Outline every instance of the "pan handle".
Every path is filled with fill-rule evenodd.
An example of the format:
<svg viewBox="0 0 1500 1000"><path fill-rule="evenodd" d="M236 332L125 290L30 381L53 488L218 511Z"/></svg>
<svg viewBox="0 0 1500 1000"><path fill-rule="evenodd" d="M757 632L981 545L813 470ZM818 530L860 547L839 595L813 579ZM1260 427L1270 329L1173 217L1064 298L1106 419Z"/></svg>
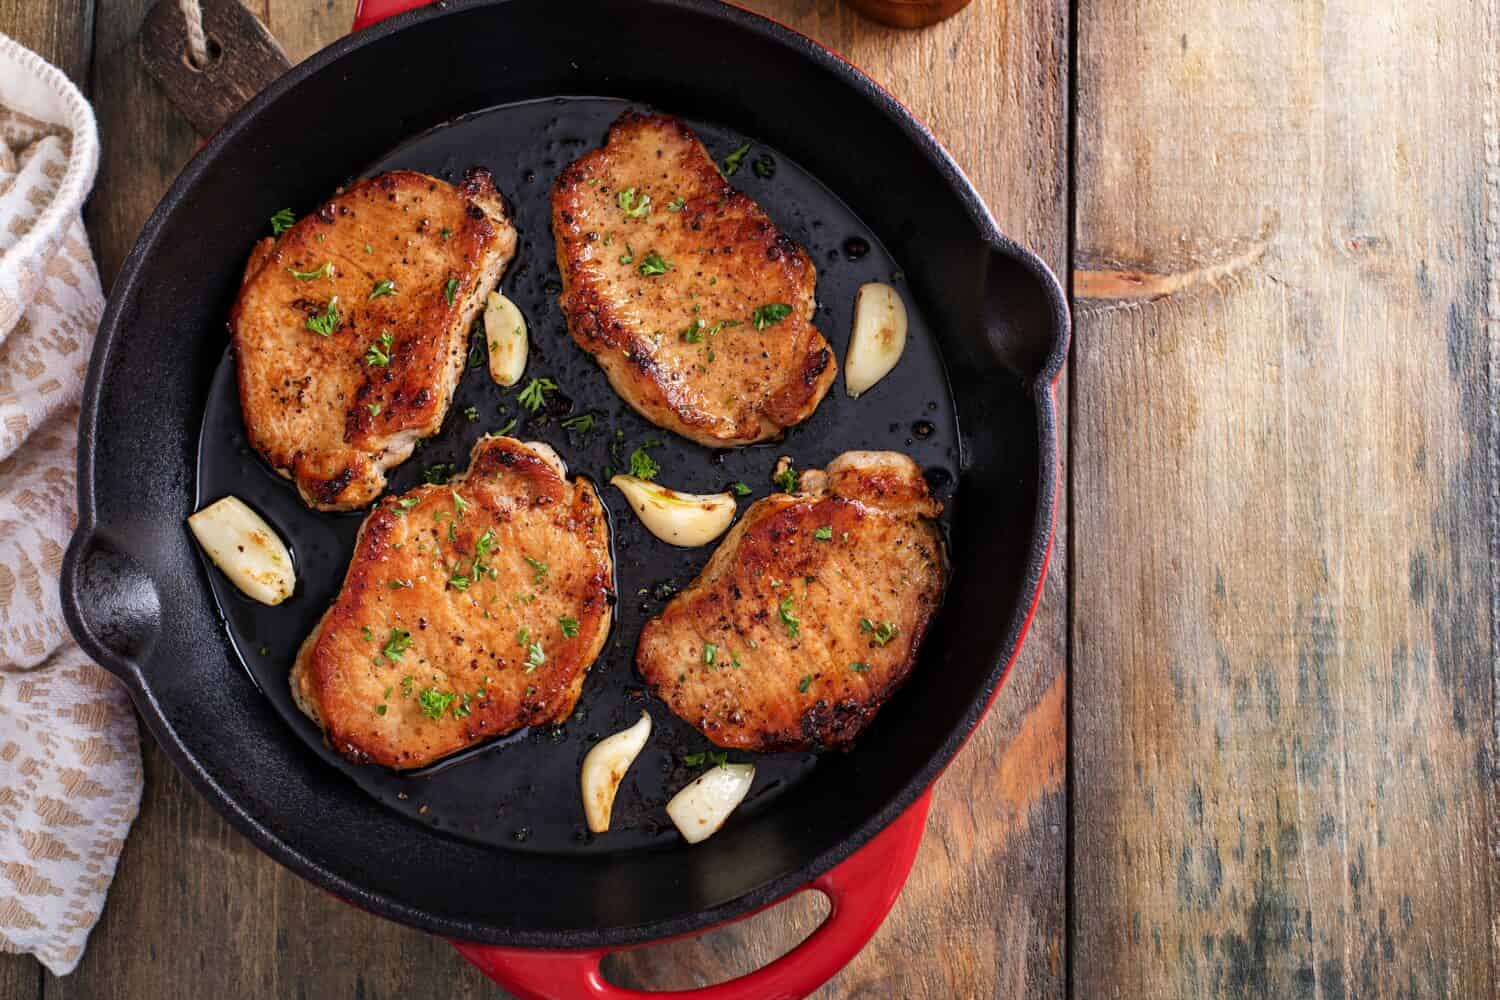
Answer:
<svg viewBox="0 0 1500 1000"><path fill-rule="evenodd" d="M351 30L358 31L388 18L422 6L430 4L434 0L358 0Z"/></svg>
<svg viewBox="0 0 1500 1000"><path fill-rule="evenodd" d="M623 988L609 983L601 974L601 962L610 949L571 951L503 948L453 940L454 947L494 982L524 1000L646 1000L668 995L675 1000L801 1000L831 978L859 953L883 922L905 884L923 834L931 796L930 788L888 827L848 859L811 883L810 888L822 892L830 901L830 913L823 923L801 944L763 968L721 984L667 994Z"/></svg>

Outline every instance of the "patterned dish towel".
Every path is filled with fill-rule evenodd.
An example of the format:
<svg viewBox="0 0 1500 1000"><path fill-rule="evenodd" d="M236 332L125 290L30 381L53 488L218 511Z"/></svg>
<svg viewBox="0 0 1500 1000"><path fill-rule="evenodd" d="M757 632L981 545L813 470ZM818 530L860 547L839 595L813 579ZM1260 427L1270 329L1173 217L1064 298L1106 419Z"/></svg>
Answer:
<svg viewBox="0 0 1500 1000"><path fill-rule="evenodd" d="M58 580L63 551L76 522L76 432L81 387L104 301L79 211L96 175L99 147L91 108L64 74L5 35L0 35L0 950L34 953L55 975L73 971L102 909L126 835L140 805L142 775L136 723L127 695L117 680L85 657L71 638L61 613Z"/></svg>

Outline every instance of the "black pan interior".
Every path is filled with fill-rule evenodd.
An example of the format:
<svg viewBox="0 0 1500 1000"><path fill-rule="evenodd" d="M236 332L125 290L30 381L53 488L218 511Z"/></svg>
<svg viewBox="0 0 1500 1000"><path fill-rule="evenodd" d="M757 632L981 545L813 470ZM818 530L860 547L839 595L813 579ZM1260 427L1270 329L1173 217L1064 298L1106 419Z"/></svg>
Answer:
<svg viewBox="0 0 1500 1000"><path fill-rule="evenodd" d="M260 511L290 544L300 576L293 598L272 609L244 597L218 571L206 570L236 654L277 710L311 750L389 807L429 827L511 851L585 852L650 848L677 840L663 805L703 767L683 764L682 755L712 747L647 693L632 664L635 641L645 620L698 572L713 548L677 549L650 536L612 487L601 490L612 524L619 599L615 627L570 722L499 739L412 775L350 763L329 749L315 726L292 704L286 676L297 648L337 593L362 516L313 513L246 445L231 356L225 355L209 394L198 455L198 503L234 493ZM465 115L404 142L364 172L415 169L454 181L473 164L489 168L512 209L519 233L517 255L500 287L527 316L531 342L527 377L550 376L560 388L540 414L530 414L489 378L480 336L444 427L390 477L395 492L423 483L423 475L463 468L476 439L518 420L513 436L552 444L574 472L603 485L636 446L653 441L663 483L704 493L741 481L755 490L742 507L774 490L771 477L777 455L790 455L800 468L820 467L845 449L892 449L908 453L922 466L951 519L958 461L953 405L936 344L914 305L903 362L860 400L850 400L839 381L812 418L776 443L716 452L655 428L620 401L596 363L571 342L557 305L558 273L549 225L551 184L562 167L601 142L610 123L631 105L614 98L553 98L522 102ZM752 147L732 179L813 255L819 270L817 323L843 358L856 289L866 281L905 282L899 267L872 232L830 191L780 151L718 124L695 120L690 124L719 161L748 141ZM654 718L654 736L621 787L610 833L596 837L585 828L576 779L582 758L597 740L634 722L644 708ZM816 754L731 754L757 764L757 780L736 821L768 808L817 764ZM596 416L595 429L586 434L564 428L559 421L580 413Z"/></svg>
<svg viewBox="0 0 1500 1000"><path fill-rule="evenodd" d="M90 371L80 427L80 526L64 563L64 609L85 650L125 679L155 737L203 793L272 856L360 906L428 930L491 943L541 947L611 946L688 932L737 915L802 886L866 842L931 783L980 717L1015 650L1042 572L1056 489L1055 420L1049 385L1063 361L1068 318L1055 282L1035 259L1004 238L946 154L898 105L836 57L786 30L715 0L577 0L562 11L553 0L456 1L398 17L331 46L272 85L204 147L157 208L112 290ZM199 437L228 339L224 323L248 248L280 207L306 207L428 130L483 109L569 94L604 95L669 109L703 126L717 153L741 135L785 156L787 174L763 190L741 176L789 230L819 250L828 282L854 282L857 268L825 259L846 234L826 227L857 218L906 273L901 287L944 358L960 435L956 508L950 530L954 569L945 607L912 681L884 711L853 753L829 755L704 844L613 850L536 848L571 837L571 827L507 850L436 832L377 801L292 729L271 696L303 630L338 575L307 573L296 625L246 630L243 643L267 693L239 663L183 518L197 504ZM582 395L597 378L567 343L546 303L545 225L523 215L532 270L506 278L537 327L537 340L568 391L628 429L630 419L611 399ZM942 395L895 399L894 384L849 411L835 394L789 447L803 462L823 462L835 451L834 416L855 413L874 443L906 445L902 429ZM674 442L662 456L693 487L736 476L763 493L773 449L752 449L721 470ZM635 631L628 621L589 685L591 698L606 699L631 685L624 649ZM354 520L322 519L326 536L293 537L303 561L338 565ZM489 161L519 208L527 209L519 152L463 149L455 161ZM689 576L697 556L650 574L624 568L644 539L626 516L615 518L623 579ZM775 192L799 181L799 167L837 193L851 214L833 217L831 197L818 193L803 215ZM825 328L840 347L847 337L847 284L819 289L834 313ZM282 525L289 491L267 477L255 496ZM570 740L627 721L592 703ZM939 426L923 464L953 470L949 427ZM465 382L459 406L496 403L476 371ZM476 423L442 435L455 456L485 427ZM597 475L603 454L569 444L579 470ZM597 141L607 112L587 131L572 123L557 141ZM571 789L577 748L551 756ZM488 749L476 768L528 749ZM559 816L568 792L547 791Z"/></svg>

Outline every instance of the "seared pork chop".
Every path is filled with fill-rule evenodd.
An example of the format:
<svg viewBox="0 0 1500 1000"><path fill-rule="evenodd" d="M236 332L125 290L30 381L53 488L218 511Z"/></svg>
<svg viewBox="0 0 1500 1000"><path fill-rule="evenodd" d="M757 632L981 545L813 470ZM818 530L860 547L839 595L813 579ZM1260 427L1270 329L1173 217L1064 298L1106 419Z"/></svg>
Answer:
<svg viewBox="0 0 1500 1000"><path fill-rule="evenodd" d="M637 650L637 665L654 692L676 713L720 747L762 751L845 745L853 741L909 673L946 583L946 559L935 517L940 511L915 463L902 454L887 452L846 452L821 471L803 472L797 494L775 494L752 505L722 542L696 580L644 627Z"/></svg>
<svg viewBox="0 0 1500 1000"><path fill-rule="evenodd" d="M563 721L573 712L586 673L604 644L611 620L613 570L604 511L593 485L583 478L569 482L560 459L548 446L489 436L475 445L468 470L445 486L421 486L400 497L388 497L365 518L340 594L301 648L290 680L297 705L323 727L331 746L351 759L401 769L420 767L470 745L532 725Z"/></svg>
<svg viewBox="0 0 1500 1000"><path fill-rule="evenodd" d="M835 378L837 366L828 343L813 325L816 271L806 251L782 233L753 200L731 187L691 130L675 118L628 112L611 127L605 145L574 162L560 174L553 192L553 230L562 278L561 306L573 339L599 362L617 393L655 424L713 448L767 440L811 415Z"/></svg>
<svg viewBox="0 0 1500 1000"><path fill-rule="evenodd" d="M231 317L242 407L249 440L278 473L294 481L303 500L317 510L348 510L370 505L386 486L385 470L408 459L418 439L438 431L465 365L468 329L515 252L516 234L488 173L475 168L458 187L422 174L399 170L353 184L276 238L263 240L252 253Z"/></svg>

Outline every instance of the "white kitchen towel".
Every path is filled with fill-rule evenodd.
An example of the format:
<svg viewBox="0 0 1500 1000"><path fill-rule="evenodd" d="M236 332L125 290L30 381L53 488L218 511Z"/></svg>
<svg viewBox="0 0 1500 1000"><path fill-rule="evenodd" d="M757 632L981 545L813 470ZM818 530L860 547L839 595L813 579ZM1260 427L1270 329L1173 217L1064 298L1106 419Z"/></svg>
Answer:
<svg viewBox="0 0 1500 1000"><path fill-rule="evenodd" d="M96 171L100 146L90 106L63 73L8 37L0 34L0 950L32 953L57 975L73 971L102 909L126 836L140 805L142 775L137 729L128 697L115 679L84 656L70 636L61 613L58 580L63 552L76 522L75 470L78 408L84 376L104 301L80 213Z"/></svg>

